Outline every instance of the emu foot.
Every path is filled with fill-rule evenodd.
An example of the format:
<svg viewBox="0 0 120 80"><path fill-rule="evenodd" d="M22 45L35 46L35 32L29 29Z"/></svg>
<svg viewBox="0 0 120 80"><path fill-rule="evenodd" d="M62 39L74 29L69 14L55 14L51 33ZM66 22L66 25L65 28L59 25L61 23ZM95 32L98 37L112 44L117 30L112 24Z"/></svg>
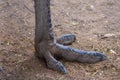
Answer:
<svg viewBox="0 0 120 80"><path fill-rule="evenodd" d="M55 70L61 72L65 74L67 73L67 71L63 64L55 59L54 56L59 57L61 57L69 61L75 61L83 63L95 63L106 60L107 58L103 53L97 52L92 52L81 50L75 49L71 47L65 46L62 45L57 43L53 43L53 45L50 44L45 50L42 45L38 47L41 47L39 48L41 52L42 50L44 51L40 53L44 53L43 54L44 59L45 57L46 63L48 67L49 68L53 70Z"/></svg>
<svg viewBox="0 0 120 80"><path fill-rule="evenodd" d="M95 51L84 51L84 50L79 50L68 46L65 46L57 43L46 44L45 42L42 42L39 44L39 52L37 53L37 56L41 57L42 54L42 57L44 57L46 61L46 64L47 64L48 68L52 69L52 70L55 70L64 73L64 74L67 73L67 71L66 69L62 63L56 60L54 57L55 55L56 57L60 57L65 59L69 61L77 61L77 62L81 62L81 63L95 63L106 60L107 58L104 53L96 52ZM75 38L74 37L69 37L69 35L67 35L67 37L65 35L64 38L58 38L60 40L61 39L63 43L67 42L66 40L69 40L69 43L72 43L73 42L73 40L71 41L71 38L73 39L74 38L75 41ZM69 38L67 38L68 36ZM73 35L72 35L73 36Z"/></svg>

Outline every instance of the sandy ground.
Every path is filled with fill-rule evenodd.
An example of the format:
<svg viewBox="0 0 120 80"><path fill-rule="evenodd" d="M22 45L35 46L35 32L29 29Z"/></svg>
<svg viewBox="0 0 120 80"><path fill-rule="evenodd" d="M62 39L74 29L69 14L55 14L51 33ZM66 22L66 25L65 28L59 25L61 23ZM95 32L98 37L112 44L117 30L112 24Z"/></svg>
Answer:
<svg viewBox="0 0 120 80"><path fill-rule="evenodd" d="M55 34L55 37L57 37L64 34L71 33L75 34L77 37L77 41L70 46L80 49L89 50L93 50L103 52L108 56L109 60L95 64L86 64L74 62L69 62L64 60L60 60L66 67L68 71L68 74L64 75L55 71L46 68L46 66L43 60L38 60L38 59L34 57L34 30L35 26L34 13L34 5L33 0L0 0L0 80L120 80L120 0L51 0L52 20L53 25Z"/></svg>

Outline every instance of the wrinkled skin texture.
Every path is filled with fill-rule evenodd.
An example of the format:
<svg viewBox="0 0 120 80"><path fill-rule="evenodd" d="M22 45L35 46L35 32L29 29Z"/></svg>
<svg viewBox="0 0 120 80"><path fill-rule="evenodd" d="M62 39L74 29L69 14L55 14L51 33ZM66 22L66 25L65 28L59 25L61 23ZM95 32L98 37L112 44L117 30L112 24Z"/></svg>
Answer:
<svg viewBox="0 0 120 80"><path fill-rule="evenodd" d="M62 36L55 40L54 37L53 29L52 26L51 22L50 7L50 0L35 0L35 12L36 18L35 16L36 21L35 30L35 47L36 53L35 51L36 56L40 58L44 58L48 67L48 68L59 71L63 73L67 73L67 71L63 64L54 58L55 57L60 57L65 59L69 61L75 61L85 63L96 63L107 59L107 58L104 54L99 52L94 52L93 50L93 52L81 50L75 49L71 47L66 46L63 44L70 44L76 40L75 35L73 35L71 34Z"/></svg>

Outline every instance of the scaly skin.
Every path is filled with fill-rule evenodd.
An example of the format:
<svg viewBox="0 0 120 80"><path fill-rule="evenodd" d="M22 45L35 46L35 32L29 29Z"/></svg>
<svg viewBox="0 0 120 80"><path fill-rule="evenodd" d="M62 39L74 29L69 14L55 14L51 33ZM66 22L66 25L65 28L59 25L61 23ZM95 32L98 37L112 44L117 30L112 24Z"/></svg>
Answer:
<svg viewBox="0 0 120 80"><path fill-rule="evenodd" d="M56 40L54 38L53 30L51 22L50 11L50 0L34 0L35 2L35 10L36 20L35 37L35 47L36 53L35 51L36 56L42 58L40 57L44 58L48 67L48 68L59 71L63 73L67 73L67 71L63 64L54 58L54 56L59 57L61 57L69 61L74 61L86 63L96 63L107 59L107 58L103 53L97 52L93 52L81 50L75 49L74 48L62 45L63 44L70 43L74 42L75 38L74 38L75 36L70 37L70 35L64 36L57 39L58 44L57 42L56 44ZM61 41L63 42L60 42ZM62 44L59 44L60 43Z"/></svg>

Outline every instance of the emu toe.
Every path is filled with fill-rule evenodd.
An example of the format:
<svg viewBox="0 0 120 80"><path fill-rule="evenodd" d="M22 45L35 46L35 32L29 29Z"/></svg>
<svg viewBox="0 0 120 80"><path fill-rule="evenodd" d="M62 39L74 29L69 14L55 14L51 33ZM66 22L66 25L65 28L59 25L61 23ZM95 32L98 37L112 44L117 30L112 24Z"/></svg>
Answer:
<svg viewBox="0 0 120 80"><path fill-rule="evenodd" d="M48 68L58 71L64 74L68 73L67 72L66 68L64 66L61 62L57 61L58 62L48 62L47 64Z"/></svg>
<svg viewBox="0 0 120 80"><path fill-rule="evenodd" d="M65 45L73 44L71 43L75 42L76 38L77 37L73 34L65 34L65 35L58 37L56 41L57 41L57 43Z"/></svg>

